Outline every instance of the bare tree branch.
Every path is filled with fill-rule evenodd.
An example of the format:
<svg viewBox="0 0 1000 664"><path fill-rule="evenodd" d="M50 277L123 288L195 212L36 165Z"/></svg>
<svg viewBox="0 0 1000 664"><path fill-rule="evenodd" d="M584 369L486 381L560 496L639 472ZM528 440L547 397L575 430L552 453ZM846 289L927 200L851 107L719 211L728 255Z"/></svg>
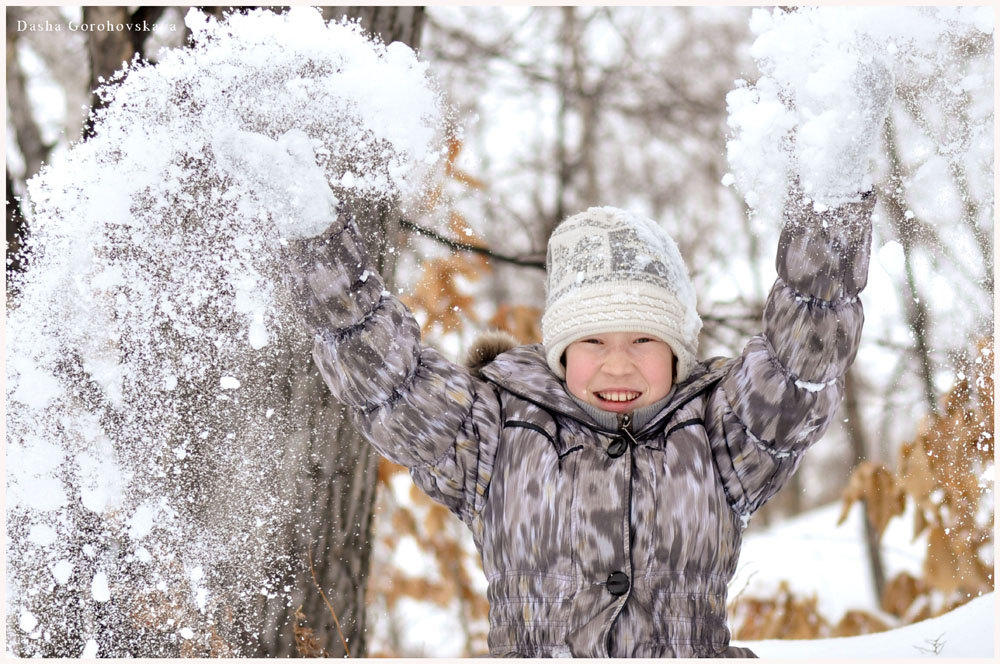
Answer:
<svg viewBox="0 0 1000 664"><path fill-rule="evenodd" d="M949 170L962 197L965 212L962 218L963 223L968 227L974 238L983 260L982 264L985 271L985 289L991 296L994 292L993 261L993 249L991 240L977 222L979 215L979 205L969 190L966 170L954 151L940 149L936 152L948 162ZM935 139L933 128L917 104L922 95L917 88L904 90L898 95L907 111L928 138ZM959 270L978 286L981 282L967 273L964 261L959 260L935 237L936 246L944 250Z"/></svg>
<svg viewBox="0 0 1000 664"><path fill-rule="evenodd" d="M451 239L444 236L432 230L405 219L400 219L400 226L405 230L415 232L430 238L456 251L466 251L483 255L495 260L521 266L545 270L545 260L537 256L510 256L498 253L490 249Z"/></svg>

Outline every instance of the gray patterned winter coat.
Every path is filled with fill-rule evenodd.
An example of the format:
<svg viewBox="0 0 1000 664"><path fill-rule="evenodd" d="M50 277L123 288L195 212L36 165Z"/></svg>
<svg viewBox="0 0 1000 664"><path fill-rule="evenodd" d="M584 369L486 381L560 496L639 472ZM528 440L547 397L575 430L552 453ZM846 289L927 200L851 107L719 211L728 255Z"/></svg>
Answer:
<svg viewBox="0 0 1000 664"><path fill-rule="evenodd" d="M491 656L752 657L751 651L730 646L726 617L727 585L735 572L746 520L788 480L808 447L824 433L842 399L843 375L855 356L864 316L858 294L866 282L874 195L820 214L798 199L789 204L777 254L777 278L766 303L762 334L751 339L739 357L701 364L658 415L637 431L604 430L569 396L564 383L549 372L541 346L522 346L502 353L477 372L454 364L420 342L419 327L405 307L386 291L358 241L357 227L344 215L324 237L293 243L291 281L305 319L315 334L314 359L335 397L356 409L358 427L382 455L409 468L417 484L471 527L488 583Z"/></svg>

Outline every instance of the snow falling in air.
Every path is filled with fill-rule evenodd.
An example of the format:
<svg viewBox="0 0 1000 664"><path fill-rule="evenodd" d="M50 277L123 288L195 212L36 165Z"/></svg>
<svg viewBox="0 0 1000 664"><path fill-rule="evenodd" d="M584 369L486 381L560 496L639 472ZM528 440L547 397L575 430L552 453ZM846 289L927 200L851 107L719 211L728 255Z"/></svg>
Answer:
<svg viewBox="0 0 1000 664"><path fill-rule="evenodd" d="M279 14L258 10L218 21L192 9L185 19L193 34L192 46L162 54L156 65L133 62L99 91L108 106L96 115L95 137L71 148L63 163L47 167L29 183L28 271L14 283L20 294L7 311L7 435L8 611L22 625L59 625L60 644L13 634L10 647L22 656L177 656L176 628L157 620L149 629L140 616L169 607L183 625L181 637L207 647L209 628L254 631L233 621L253 612L254 592L290 564L279 547L293 518L295 481L308 462L287 451L287 438L302 427L301 413L287 406L291 357L307 358L311 342L298 329L284 297L282 242L316 235L330 226L337 203L419 195L424 175L440 155L442 102L415 52L398 42L388 47L368 39L357 25L323 21L318 10L302 7Z"/></svg>
<svg viewBox="0 0 1000 664"><path fill-rule="evenodd" d="M871 186L870 149L878 144L880 125L871 121L872 90L879 86L884 73L897 77L904 72L936 72L946 67L944 44L992 32L992 9L988 7L820 7L793 11L756 9L749 24L756 38L750 50L762 74L753 84L741 79L727 97L731 135L726 148L731 172L723 176L722 185L734 185L757 215L769 220L780 220L788 182L797 177L804 193L829 206L851 199ZM974 77L965 84L972 87L983 83Z"/></svg>

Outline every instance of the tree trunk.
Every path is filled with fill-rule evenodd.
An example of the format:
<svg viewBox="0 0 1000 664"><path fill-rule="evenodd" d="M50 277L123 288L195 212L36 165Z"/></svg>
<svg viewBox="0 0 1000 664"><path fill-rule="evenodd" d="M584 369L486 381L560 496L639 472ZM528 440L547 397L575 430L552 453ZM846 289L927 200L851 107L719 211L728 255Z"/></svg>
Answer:
<svg viewBox="0 0 1000 664"><path fill-rule="evenodd" d="M51 146L44 143L28 99L26 82L17 54L17 32L12 27L20 17L19 8L7 8L6 57L6 75L7 105L9 111L9 121L24 162L23 176L20 180L20 186L37 173L48 158ZM15 188L15 183L8 166L6 170L6 273L19 272L23 268L19 254L25 232L23 213ZM8 290L8 297L15 294Z"/></svg>
<svg viewBox="0 0 1000 664"><path fill-rule="evenodd" d="M10 273L22 271L23 266L20 254L24 229L24 224L20 204L13 187L13 182L9 170L6 173L6 240L7 270L8 276L7 283L8 289L7 294L10 299L16 295L11 290Z"/></svg>
<svg viewBox="0 0 1000 664"><path fill-rule="evenodd" d="M915 230L917 226L915 218L906 218L905 202L902 197L890 188L885 191L882 199L888 212L889 220L904 252L904 267L907 284L904 297L907 322L914 335L915 355L920 365L919 372L924 391L924 396L930 413L937 413L937 396L933 381L933 363L930 356L930 345L927 337L929 328L927 306L918 289L912 263L912 258L915 242ZM886 139L892 170L890 183L899 183L903 181L902 166L896 147L894 125L891 117L886 120Z"/></svg>
<svg viewBox="0 0 1000 664"><path fill-rule="evenodd" d="M142 56L145 40L150 33L144 30L89 30L87 41L91 67L90 78L91 102L91 113L103 107L106 103L96 92L97 88L109 81L111 76L138 53ZM162 15L166 8L161 6L144 6L136 7L130 12L130 7L120 6L89 6L83 8L83 23L87 24L138 25L144 22L153 23ZM83 136L88 139L93 133L93 118L89 115L84 125Z"/></svg>
<svg viewBox="0 0 1000 664"><path fill-rule="evenodd" d="M290 593L259 600L257 610L265 616L260 632L257 656L284 657L300 655L293 629L295 625L310 629L326 655L339 658L346 654L340 632L352 657L365 656L367 646L365 616L377 463L377 456L350 424L349 410L333 400L309 357L297 359L289 368L290 402L303 409L302 435L289 443L291 453L312 461L293 478L301 521L287 525L287 558L294 568L279 587L290 586ZM384 42L401 41L417 48L424 15L422 7L361 7L324 9L326 18L360 18L362 26L381 35ZM394 254L387 250L398 242L399 213L389 205L375 206L356 201L353 207L364 236L371 239L368 248L389 289L393 289ZM294 617L300 606L304 621Z"/></svg>
<svg viewBox="0 0 1000 664"><path fill-rule="evenodd" d="M387 44L398 41L408 45L414 49L418 48L424 20L424 8L420 6L354 6L352 7L324 7L322 11L324 18L328 20L338 20L345 16L350 19L357 19L370 34L377 35Z"/></svg>
<svg viewBox="0 0 1000 664"><path fill-rule="evenodd" d="M851 367L845 376L845 386L844 413L847 423L846 427L852 454L852 469L863 460L869 458L869 446L859 406L857 377L856 376L857 368ZM878 604L881 605L885 584L885 572L879 540L873 524L868 516L868 508L865 500L860 500L863 513L863 537L865 542L869 565Z"/></svg>
<svg viewBox="0 0 1000 664"><path fill-rule="evenodd" d="M97 88L110 79L112 74L122 68L123 64L131 60L136 51L127 31L107 30L99 31L93 30L88 33L88 49L91 67L90 85L91 95L91 114L85 122L83 134L86 139L93 135L93 113L104 107L105 102L96 92ZM116 24L129 22L128 8L121 6L92 6L83 8L83 24L103 24L110 22Z"/></svg>

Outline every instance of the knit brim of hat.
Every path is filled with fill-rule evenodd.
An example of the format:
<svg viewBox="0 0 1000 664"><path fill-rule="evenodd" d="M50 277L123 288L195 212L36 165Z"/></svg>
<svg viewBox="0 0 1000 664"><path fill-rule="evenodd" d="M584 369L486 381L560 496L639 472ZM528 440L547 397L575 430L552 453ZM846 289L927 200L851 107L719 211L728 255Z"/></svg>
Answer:
<svg viewBox="0 0 1000 664"><path fill-rule="evenodd" d="M677 371L673 382L680 383L689 375L696 361L697 349L697 338L701 328L701 321L696 312L687 309L670 292L651 286L610 282L605 284L587 286L561 298L545 312L542 322L543 338L547 362L553 373L561 379L565 379L565 368L560 360L567 345L591 335L614 332L642 332L657 337L668 344L677 359Z"/></svg>

